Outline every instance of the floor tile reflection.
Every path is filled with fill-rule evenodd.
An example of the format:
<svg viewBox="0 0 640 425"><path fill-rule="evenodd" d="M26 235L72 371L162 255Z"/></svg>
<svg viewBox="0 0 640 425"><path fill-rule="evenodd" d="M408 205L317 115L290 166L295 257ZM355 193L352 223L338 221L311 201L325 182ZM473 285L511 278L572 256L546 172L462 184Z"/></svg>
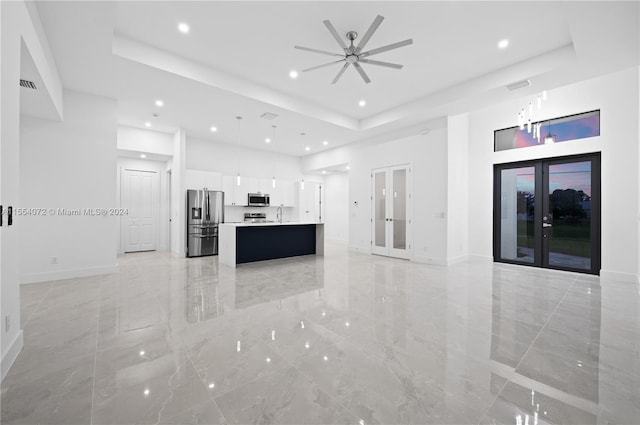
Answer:
<svg viewBox="0 0 640 425"><path fill-rule="evenodd" d="M352 252L342 245L327 243L325 257L308 256L247 264L234 269L219 265L217 257L179 259L164 253L129 254L119 257L119 274L26 285L21 288L25 347L2 384L2 424L152 424L518 424L566 424L637 423L640 411L640 302L635 285L583 275L470 260L447 268Z"/></svg>

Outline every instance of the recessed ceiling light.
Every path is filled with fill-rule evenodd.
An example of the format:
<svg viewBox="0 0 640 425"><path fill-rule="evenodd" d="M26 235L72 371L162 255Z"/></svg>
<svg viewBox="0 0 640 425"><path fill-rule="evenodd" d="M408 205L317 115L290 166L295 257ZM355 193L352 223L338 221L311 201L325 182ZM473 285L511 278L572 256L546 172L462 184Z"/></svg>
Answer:
<svg viewBox="0 0 640 425"><path fill-rule="evenodd" d="M327 173L326 170L322 170L322 174L326 174Z"/></svg>
<svg viewBox="0 0 640 425"><path fill-rule="evenodd" d="M211 128L210 126L210 131L213 132L217 132L217 127L213 126Z"/></svg>
<svg viewBox="0 0 640 425"><path fill-rule="evenodd" d="M366 101L364 100L360 100L358 103L359 106L362 107L366 106Z"/></svg>
<svg viewBox="0 0 640 425"><path fill-rule="evenodd" d="M349 164L348 166L347 164L346 169L349 170L350 168Z"/></svg>
<svg viewBox="0 0 640 425"><path fill-rule="evenodd" d="M324 142L323 140L323 145L326 146L330 143L326 140Z"/></svg>
<svg viewBox="0 0 640 425"><path fill-rule="evenodd" d="M509 40L505 39L501 40L500 40L497 45L499 49L505 49L509 44Z"/></svg>
<svg viewBox="0 0 640 425"><path fill-rule="evenodd" d="M310 151L311 148L308 146L306 148L305 146L305 151Z"/></svg>
<svg viewBox="0 0 640 425"><path fill-rule="evenodd" d="M296 79L298 76L298 72L295 70L291 70L289 73L290 78L292 79Z"/></svg>
<svg viewBox="0 0 640 425"><path fill-rule="evenodd" d="M189 25L185 23L179 23L178 25L178 29L181 33L185 34L189 33L190 29Z"/></svg>
<svg viewBox="0 0 640 425"><path fill-rule="evenodd" d="M155 105L158 107L162 107L164 104L164 103L161 99L155 101Z"/></svg>
<svg viewBox="0 0 640 425"><path fill-rule="evenodd" d="M143 124L147 127L151 127L151 123L149 122L145 122L145 124Z"/></svg>
<svg viewBox="0 0 640 425"><path fill-rule="evenodd" d="M271 139L270 138L266 138L265 141L266 143L270 143L271 141Z"/></svg>
<svg viewBox="0 0 640 425"><path fill-rule="evenodd" d="M146 155L145 154L141 154L140 157L140 158L144 158L142 159L146 158ZM140 354L141 356L144 355L144 351L141 351Z"/></svg>

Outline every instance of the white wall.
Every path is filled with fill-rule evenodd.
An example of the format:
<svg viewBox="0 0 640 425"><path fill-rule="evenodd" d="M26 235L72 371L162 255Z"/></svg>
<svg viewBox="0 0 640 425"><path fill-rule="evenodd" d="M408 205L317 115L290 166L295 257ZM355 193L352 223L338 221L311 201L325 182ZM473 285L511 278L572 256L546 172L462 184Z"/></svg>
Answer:
<svg viewBox="0 0 640 425"><path fill-rule="evenodd" d="M17 2L0 2L0 51L3 57L0 61L0 205L20 207L19 173L20 137L20 89L17 83L20 77L21 51L21 42L25 45L44 84L40 89L44 100L53 104L58 116L62 116L63 110L61 83L51 52L34 5ZM0 368L2 380L23 346L23 335L20 323L20 293L19 284L20 266L18 245L23 224L22 219L17 217L13 226L7 227L6 217L0 232L0 316L2 323L0 334L1 362Z"/></svg>
<svg viewBox="0 0 640 425"><path fill-rule="evenodd" d="M409 213L412 217L412 228L410 232L411 260L437 264L447 264L446 240L447 178L447 129L442 127L433 128L428 135L415 135L389 142L370 145L364 143L340 148L306 158L304 162L304 169L315 169L332 165L348 163L350 165L348 202L349 208L348 224L349 232L349 245L351 249L367 252L371 252L371 169L403 164L411 164L413 171L411 175L413 192Z"/></svg>
<svg viewBox="0 0 640 425"><path fill-rule="evenodd" d="M468 113L448 117L447 168L447 263L449 264L466 259L468 252L468 221L469 217L468 190L468 160L469 140Z"/></svg>
<svg viewBox="0 0 640 425"><path fill-rule="evenodd" d="M274 176L278 179L293 181L301 180L300 158L282 154L246 148L228 144L215 143L209 140L188 137L186 147L186 168L190 169L220 172L223 175L236 175L239 171L241 176L260 178L269 178Z"/></svg>
<svg viewBox="0 0 640 425"><path fill-rule="evenodd" d="M172 253L179 257L184 257L186 253L185 227L186 229L185 214L186 205L185 170L186 146L186 134L184 129L180 129L173 135L173 146L172 159L170 162L171 171L170 182L171 191L170 195L171 199L171 223L170 240Z"/></svg>
<svg viewBox="0 0 640 425"><path fill-rule="evenodd" d="M349 173L338 174L325 176L324 191L325 196L324 203L324 234L326 239L348 243L349 233Z"/></svg>
<svg viewBox="0 0 640 425"><path fill-rule="evenodd" d="M169 134L153 131L140 129L124 126L117 126L117 148L120 150L157 154L169 156L173 156L173 136Z"/></svg>
<svg viewBox="0 0 640 425"><path fill-rule="evenodd" d="M58 209L78 210L117 207L116 188L116 136L115 119L116 101L70 91L64 91L65 117L63 123L23 116L21 125L20 180L21 208L45 208L47 215L27 215L22 218L23 223L20 234L20 261L21 283L28 283L112 272L116 270L117 234L117 220L116 216L67 215L62 215ZM52 264L52 258L56 258L57 264Z"/></svg>
<svg viewBox="0 0 640 425"><path fill-rule="evenodd" d="M529 99L523 99L493 106L469 113L469 253L492 258L492 216L493 164L602 151L602 276L625 280L635 280L638 273L639 248L638 239L639 182L638 173L639 143L638 68L632 68L550 91L539 119L553 118L597 109L601 109L601 136L592 138L493 153L493 130L514 126L516 113Z"/></svg>
<svg viewBox="0 0 640 425"><path fill-rule="evenodd" d="M159 178L159 200L158 202L159 206L157 226L157 251L170 251L169 240L170 224L169 219L170 215L169 196L169 175L166 170L167 166L167 162L128 158L118 158L117 165L117 200L118 206L121 206L122 172L126 169L153 172L157 173ZM122 232L119 230L117 239L118 253L124 253L124 242L122 238ZM122 226L124 221L122 217L117 217L118 229L122 231Z"/></svg>

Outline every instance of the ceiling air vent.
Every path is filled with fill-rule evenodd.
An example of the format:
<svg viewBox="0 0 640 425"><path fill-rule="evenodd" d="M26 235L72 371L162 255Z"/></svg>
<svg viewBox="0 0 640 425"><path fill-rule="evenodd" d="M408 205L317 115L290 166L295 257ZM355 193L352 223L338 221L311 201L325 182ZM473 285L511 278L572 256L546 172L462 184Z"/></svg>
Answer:
<svg viewBox="0 0 640 425"><path fill-rule="evenodd" d="M269 120L273 120L278 117L278 115L273 113L266 112L261 115L261 118Z"/></svg>
<svg viewBox="0 0 640 425"><path fill-rule="evenodd" d="M20 79L20 86L23 87L35 90L37 90L37 88L34 82L26 80Z"/></svg>
<svg viewBox="0 0 640 425"><path fill-rule="evenodd" d="M527 87L531 84L529 80L523 80L518 82L512 83L506 86L506 87L509 91L513 91L522 88Z"/></svg>

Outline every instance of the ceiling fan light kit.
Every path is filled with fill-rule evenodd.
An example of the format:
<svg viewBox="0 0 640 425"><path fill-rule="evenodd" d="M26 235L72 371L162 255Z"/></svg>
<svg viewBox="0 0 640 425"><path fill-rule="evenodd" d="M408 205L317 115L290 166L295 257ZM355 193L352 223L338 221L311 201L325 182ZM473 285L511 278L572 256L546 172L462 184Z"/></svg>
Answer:
<svg viewBox="0 0 640 425"><path fill-rule="evenodd" d="M341 59L302 70L302 72L306 72L330 66L335 64L345 62L332 82L332 84L336 84L348 67L352 64L366 84L372 82L361 65L366 64L396 69L401 69L403 65L392 63L368 59L368 57L401 47L413 44L413 40L409 39L366 51L362 52L364 48L384 19L381 15L378 15L360 41L356 47L353 42L358 38L358 33L354 31L350 31L346 33L346 38L351 43L348 47L329 20L322 21L326 27L342 49L344 53L335 53L323 50L294 45L296 49L342 58Z"/></svg>

